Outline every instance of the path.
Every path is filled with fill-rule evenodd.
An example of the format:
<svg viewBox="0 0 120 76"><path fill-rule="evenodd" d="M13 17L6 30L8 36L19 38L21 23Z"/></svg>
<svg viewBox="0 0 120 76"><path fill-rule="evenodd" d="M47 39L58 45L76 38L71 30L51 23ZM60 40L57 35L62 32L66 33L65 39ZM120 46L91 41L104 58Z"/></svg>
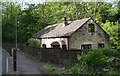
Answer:
<svg viewBox="0 0 120 76"><path fill-rule="evenodd" d="M18 52L17 55L17 70L20 71L21 74L41 74L45 73L43 74L49 73L40 69L44 66L42 65L46 65L45 64L57 67L59 67L59 65L47 63L48 62L40 62L32 58L26 54L22 53L23 52ZM41 71L42 71L42 72L41 73Z"/></svg>
<svg viewBox="0 0 120 76"><path fill-rule="evenodd" d="M21 74L41 74L40 69L40 64L37 62L25 56L23 53L19 52L17 54L17 62L18 66L17 64L17 70L20 71Z"/></svg>
<svg viewBox="0 0 120 76"><path fill-rule="evenodd" d="M1 55L0 59L1 57L0 62L3 62L1 63L0 64L0 69L1 67L0 72L0 73L4 74L8 73L11 74L39 74L37 75L42 74L48 74L48 73L44 68L43 70L43 65L47 65L45 64L56 67L60 67L60 66L56 64L52 64L47 62L41 62L34 59L30 56L26 54L22 53L24 52L19 52L18 50L17 55L17 72L13 72L11 68L13 64L11 64L11 59L9 63L8 62L9 67L8 65L9 70L8 68L9 71L7 72L7 66L6 68L7 64L7 62L6 62L8 57L9 59L10 57L11 56L7 56L6 52L7 53L4 49L4 52L0 52L0 57Z"/></svg>

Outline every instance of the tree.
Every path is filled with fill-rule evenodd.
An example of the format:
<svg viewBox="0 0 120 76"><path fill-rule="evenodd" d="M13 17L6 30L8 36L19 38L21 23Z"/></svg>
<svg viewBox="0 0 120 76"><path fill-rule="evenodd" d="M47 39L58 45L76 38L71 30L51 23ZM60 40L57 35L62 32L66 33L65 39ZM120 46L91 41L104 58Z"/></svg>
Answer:
<svg viewBox="0 0 120 76"><path fill-rule="evenodd" d="M119 48L119 34L118 29L119 23L117 22L116 21L114 25L114 23L109 21L110 20L106 20L106 23L102 23L103 28L110 36L110 43L113 49L114 48Z"/></svg>
<svg viewBox="0 0 120 76"><path fill-rule="evenodd" d="M66 16L68 21L74 21L74 20L86 18L91 17L96 20L97 23L101 26L109 33L111 37L110 38L111 46L115 47L113 48L118 48L119 42L118 42L120 39L119 40L120 34L119 36L119 31L117 32L120 23L120 2L115 2L111 3L105 2L76 2L73 0L73 2L48 2L36 4L28 3L25 4L26 8L23 9L21 9L21 7L23 8L23 4L24 0L22 0L22 4L18 4L13 2L3 2L2 5L3 5L2 10L3 14L2 19L2 25L3 25L2 29L3 42L14 43L15 43L15 22L15 10L17 10L17 22L20 23L16 25L18 25L18 43L26 43L29 38L36 33L45 27L49 25L50 25L63 22L63 17Z"/></svg>

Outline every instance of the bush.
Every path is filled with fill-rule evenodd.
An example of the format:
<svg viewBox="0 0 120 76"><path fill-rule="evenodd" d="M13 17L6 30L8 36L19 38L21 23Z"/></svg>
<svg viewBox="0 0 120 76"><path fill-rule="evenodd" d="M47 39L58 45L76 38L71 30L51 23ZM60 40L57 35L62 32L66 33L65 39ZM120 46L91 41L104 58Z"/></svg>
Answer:
<svg viewBox="0 0 120 76"><path fill-rule="evenodd" d="M115 49L105 48L103 49L102 50L103 54L105 54L107 56L112 57L112 56L116 57L120 57L119 52L119 51Z"/></svg>
<svg viewBox="0 0 120 76"><path fill-rule="evenodd" d="M78 60L80 60L80 61L88 66L95 67L99 67L108 66L109 62L107 61L108 57L107 56L103 54L101 49L97 50L94 50L89 52L87 55L83 54L80 56L78 56Z"/></svg>
<svg viewBox="0 0 120 76"><path fill-rule="evenodd" d="M36 39L32 38L28 40L29 45L33 47L40 47L40 44Z"/></svg>
<svg viewBox="0 0 120 76"><path fill-rule="evenodd" d="M50 65L45 65L42 67L46 69L50 72L55 72L57 68L56 67L48 66Z"/></svg>
<svg viewBox="0 0 120 76"><path fill-rule="evenodd" d="M67 66L67 69L65 66L64 69L62 71L62 73L67 74L67 73L70 74L89 74L93 76L95 76L101 74L118 74L120 73L119 69L120 65L119 60L120 62L120 58L114 57L117 56L118 56L118 51L114 49L104 48L106 49L100 49L96 50L96 49L89 52L88 53L87 55L83 53L81 54L82 55L77 57L77 59L81 62L74 65L70 66L72 67ZM67 61L67 63L72 64L71 62ZM50 69L53 71L54 71L54 68ZM55 71L57 69L56 67Z"/></svg>

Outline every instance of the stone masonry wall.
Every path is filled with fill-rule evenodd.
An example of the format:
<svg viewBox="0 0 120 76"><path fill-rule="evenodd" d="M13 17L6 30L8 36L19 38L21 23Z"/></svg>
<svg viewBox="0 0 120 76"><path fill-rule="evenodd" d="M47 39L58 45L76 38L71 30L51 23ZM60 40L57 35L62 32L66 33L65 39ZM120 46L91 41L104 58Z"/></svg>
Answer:
<svg viewBox="0 0 120 76"><path fill-rule="evenodd" d="M105 33L93 20L89 20L88 22L81 27L80 26L80 30L79 28L76 32L73 33L69 39L69 48L72 49L81 49L81 45L84 44L92 44L92 50L94 48L98 48L98 43L104 43L104 47L109 47L109 38L107 34L105 34ZM93 35L89 32L88 31L88 25L89 23L93 23L94 25L95 32L94 30Z"/></svg>

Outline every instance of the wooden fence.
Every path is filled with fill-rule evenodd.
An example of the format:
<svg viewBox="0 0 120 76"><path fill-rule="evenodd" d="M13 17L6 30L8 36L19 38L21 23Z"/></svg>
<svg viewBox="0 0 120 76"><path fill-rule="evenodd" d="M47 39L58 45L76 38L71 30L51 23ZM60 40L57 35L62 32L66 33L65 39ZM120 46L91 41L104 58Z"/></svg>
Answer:
<svg viewBox="0 0 120 76"><path fill-rule="evenodd" d="M27 45L19 45L19 47L20 51L21 51L32 56L33 57L41 61L47 61L58 62L62 62L68 59L72 59L70 58L74 59L79 55L81 55L81 52L86 53L86 55L89 50L85 50L75 49L59 49L45 48L39 48L31 47ZM4 43L3 48L9 52L10 54L11 52L11 48L16 46L10 45L5 45Z"/></svg>

